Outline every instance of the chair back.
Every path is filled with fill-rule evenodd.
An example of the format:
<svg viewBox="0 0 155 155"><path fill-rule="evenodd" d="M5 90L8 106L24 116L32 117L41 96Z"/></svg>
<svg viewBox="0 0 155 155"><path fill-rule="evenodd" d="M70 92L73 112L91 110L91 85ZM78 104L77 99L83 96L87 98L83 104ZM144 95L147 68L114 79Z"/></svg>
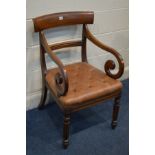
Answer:
<svg viewBox="0 0 155 155"><path fill-rule="evenodd" d="M72 25L79 24L93 24L94 18L94 13L91 11L78 11L74 12L64 12L51 14L38 17L37 17L33 19L34 24L34 28L35 32L38 32L46 29L62 26Z"/></svg>
<svg viewBox="0 0 155 155"><path fill-rule="evenodd" d="M83 48L81 49L82 55L82 61L87 61L86 50L86 37L85 32L86 28L86 24L93 24L94 20L94 12L90 11L77 11L73 12L63 12L46 15L38 17L37 17L33 19L34 27L35 32L39 32L41 37L41 32L44 30L57 27L64 26L80 24L83 24L82 37L82 39L81 40L69 41L61 42L50 45L49 46L51 50L55 50L63 48L70 47L80 46ZM47 51L43 50L41 50L45 52ZM41 41L40 42L41 44Z"/></svg>

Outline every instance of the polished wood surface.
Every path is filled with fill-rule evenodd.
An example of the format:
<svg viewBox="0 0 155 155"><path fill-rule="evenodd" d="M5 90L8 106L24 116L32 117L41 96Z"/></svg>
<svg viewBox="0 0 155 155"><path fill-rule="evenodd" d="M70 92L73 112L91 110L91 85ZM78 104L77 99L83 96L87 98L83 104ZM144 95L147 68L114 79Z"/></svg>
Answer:
<svg viewBox="0 0 155 155"><path fill-rule="evenodd" d="M41 44L41 36L39 33L40 48L40 60L42 75L42 93L40 102L38 108L41 109L43 108L46 100L47 94L47 89L46 84L45 77L47 73L47 69L45 61L45 51L42 45Z"/></svg>
<svg viewBox="0 0 155 155"><path fill-rule="evenodd" d="M55 81L57 86L57 95L60 96L65 95L67 93L68 89L68 78L65 68L64 70L64 66L60 59L55 55L49 46L46 40L45 36L43 32L40 32L41 47L42 46L43 46L45 51L46 52L48 53L54 62L58 65L60 72L57 73L55 77Z"/></svg>
<svg viewBox="0 0 155 155"><path fill-rule="evenodd" d="M124 71L124 62L122 56L114 49L104 44L97 39L95 37L89 30L87 26L85 26L86 32L86 37L92 42L100 48L104 50L109 52L115 56L117 60L119 65L119 69L117 73L113 74L112 75L111 70L115 69L115 65L116 66L114 61L112 60L110 60L106 61L105 66L105 71L107 74L109 76L115 79L117 79L121 77Z"/></svg>
<svg viewBox="0 0 155 155"><path fill-rule="evenodd" d="M64 12L51 14L38 17L33 19L35 32L38 32L49 28L53 28L55 27L68 25L81 24L93 24L94 18L94 13L91 11L77 11L73 12Z"/></svg>
<svg viewBox="0 0 155 155"><path fill-rule="evenodd" d="M69 132L70 118L70 113L64 113L64 123L63 136L63 145L65 149L68 147L69 143Z"/></svg>
<svg viewBox="0 0 155 155"><path fill-rule="evenodd" d="M80 40L76 41L67 41L59 43L56 43L48 46L52 49L50 50L55 50L63 48L71 47L82 46L83 44L84 43Z"/></svg>
<svg viewBox="0 0 155 155"><path fill-rule="evenodd" d="M87 53L86 48L87 44L86 43L87 40L86 35L86 31L85 24L83 24L82 37L82 45L81 54L82 62L87 62L87 54L86 51Z"/></svg>
<svg viewBox="0 0 155 155"><path fill-rule="evenodd" d="M112 125L111 123L112 129L115 129L117 125L117 120L120 106L121 93L116 97L115 97L113 109L112 120Z"/></svg>
<svg viewBox="0 0 155 155"><path fill-rule="evenodd" d="M40 59L42 74L42 95L41 100L39 105L39 109L42 109L44 107L47 95L47 90L51 90L50 91L54 99L57 103L64 113L63 141L64 148L67 148L69 144L69 129L70 119L71 113L93 106L106 100L114 98L115 99L113 108L112 121L112 125L111 123L113 129L116 127L117 123L118 114L120 105L120 100L121 96L120 93L120 89L114 92L104 96L94 98L93 100L89 100L83 104L78 104L78 106L71 106L67 108L63 106L62 102L61 102L60 98L68 95L68 91L72 83L69 83L68 73L60 59L56 55L52 50L57 50L63 48L81 46L81 61L86 64L88 64L87 59L87 38L98 47L114 55L118 62L119 66L117 73L112 73L111 70L115 69L115 64L113 60L107 60L104 66L106 74L110 77L112 77L108 79L117 79L121 77L124 71L124 62L120 54L114 49L108 46L101 42L97 39L95 37L90 31L87 26L87 24L92 24L94 20L94 13L90 11L80 12L64 12L46 15L39 17L33 19L34 24L35 32L39 32L40 48ZM60 26L74 25L75 24L83 24L82 31L82 40L67 41L58 43L53 43L49 45L44 34L43 30ZM47 75L49 70L47 69L46 64L45 57L45 53L48 53L51 58L56 64L58 66L58 70L54 76L54 78L56 89L56 95L53 88L49 84L46 80ZM79 82L82 83L84 79L79 79ZM85 76L88 75L86 70ZM91 70L91 69L87 71L89 72Z"/></svg>

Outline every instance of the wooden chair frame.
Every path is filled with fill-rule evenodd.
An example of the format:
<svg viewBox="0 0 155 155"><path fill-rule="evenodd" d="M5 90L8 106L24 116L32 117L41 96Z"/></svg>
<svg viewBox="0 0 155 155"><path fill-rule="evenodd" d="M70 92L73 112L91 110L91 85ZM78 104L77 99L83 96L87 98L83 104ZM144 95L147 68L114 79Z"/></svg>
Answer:
<svg viewBox="0 0 155 155"><path fill-rule="evenodd" d="M67 94L68 89L69 85L67 73L61 60L54 54L53 50L69 47L81 46L81 56L82 62L87 62L86 44L86 40L88 39L97 46L102 49L114 55L118 62L119 66L118 72L114 74L110 71L114 69L115 69L115 62L112 60L107 60L104 66L105 71L108 76L114 79L117 79L121 77L124 71L124 62L120 54L114 49L102 43L97 39L96 39L90 31L87 26L87 24L93 24L94 18L94 13L90 11L85 11L87 12L65 12L52 14L39 17L33 19L35 32L39 32L40 50L40 58L42 74L42 93L41 100L39 105L39 109L42 109L44 106L47 94L47 90L49 89L53 97L60 107L64 113L64 123L63 142L64 148L68 148L67 147L69 143L69 131L70 117L71 113L91 106L108 99L115 98L114 106L113 109L112 122L112 126L113 130L116 127L117 123L118 112L119 112L121 92L116 92L116 94L108 97L94 100L85 105L78 108L72 109L64 109L57 99L58 98ZM44 34L43 30L50 28L58 27L59 26L73 25L75 24L83 24L82 36L82 40L73 41L69 41L57 43L50 45L48 45L47 41ZM57 96L55 96L53 92L47 83L45 79L45 77L47 73L47 69L45 59L45 53L48 53L53 61L58 65L59 71L56 75L55 77L55 81L57 88Z"/></svg>

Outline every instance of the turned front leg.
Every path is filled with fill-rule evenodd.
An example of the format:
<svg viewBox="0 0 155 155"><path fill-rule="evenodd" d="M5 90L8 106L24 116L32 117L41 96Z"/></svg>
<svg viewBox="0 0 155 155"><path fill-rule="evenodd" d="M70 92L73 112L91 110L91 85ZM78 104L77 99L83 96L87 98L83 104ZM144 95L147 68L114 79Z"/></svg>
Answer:
<svg viewBox="0 0 155 155"><path fill-rule="evenodd" d="M112 129L115 129L117 125L117 120L119 111L120 105L121 94L120 94L115 98L114 103L113 109L112 120L112 125L111 123Z"/></svg>
<svg viewBox="0 0 155 155"><path fill-rule="evenodd" d="M65 149L68 147L69 143L69 131L70 117L70 113L65 113L64 116L64 123L63 136L63 145Z"/></svg>

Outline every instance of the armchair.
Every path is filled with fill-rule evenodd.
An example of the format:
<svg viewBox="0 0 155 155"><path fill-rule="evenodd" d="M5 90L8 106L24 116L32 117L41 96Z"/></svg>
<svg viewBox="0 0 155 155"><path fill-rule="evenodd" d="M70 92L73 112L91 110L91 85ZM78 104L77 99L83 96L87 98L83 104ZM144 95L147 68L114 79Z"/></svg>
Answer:
<svg viewBox="0 0 155 155"><path fill-rule="evenodd" d="M102 43L94 37L88 28L86 24L93 24L94 17L94 13L90 11L86 11L84 12L65 12L46 15L39 17L33 18L35 32L39 32L40 50L40 59L42 74L42 93L41 100L39 105L39 109L42 109L44 107L47 94L47 90L49 90L58 105L62 110L64 114L63 140L63 147L67 149L69 142L69 128L71 113L81 110L103 102L108 99L113 99L114 97L114 102L112 118L112 130L117 126L117 120L120 104L120 100L122 87L122 83L117 79L121 77L124 71L124 63L122 58L120 54L114 49ZM50 45L48 44L45 36L43 30L60 26L74 25L77 24L83 24L82 39L75 41L69 41L57 43L54 43ZM118 62L119 66L117 73L112 74L111 70L115 69L115 62L111 60L107 60L104 66L105 73L102 71L89 64L87 60L86 43L87 39L88 39L97 46L102 49L113 54L116 58ZM81 62L76 63L64 66L60 59L57 57L53 51L59 49L69 47L74 47L77 46L81 46ZM53 61L57 64L57 68L47 70L45 58L45 53L48 53Z"/></svg>

